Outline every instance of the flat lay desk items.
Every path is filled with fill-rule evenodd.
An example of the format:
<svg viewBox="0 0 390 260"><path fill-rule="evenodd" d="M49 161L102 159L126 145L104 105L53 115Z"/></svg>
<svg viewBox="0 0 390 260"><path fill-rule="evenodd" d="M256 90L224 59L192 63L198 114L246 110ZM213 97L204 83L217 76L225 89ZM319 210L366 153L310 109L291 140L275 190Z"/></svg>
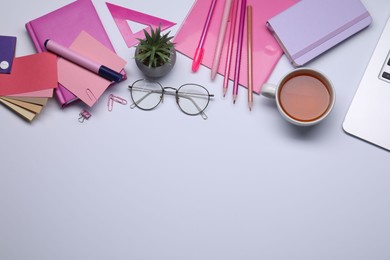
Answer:
<svg viewBox="0 0 390 260"><path fill-rule="evenodd" d="M260 260L345 260L390 259L390 176L389 172L390 72L390 0L354 0L357 5L362 2L372 19L372 23L299 67L289 60L267 23L302 1L319 2L320 0L247 0L242 46L240 83L235 104L232 95L241 6L242 0L217 0L205 42L202 62L196 72L192 71L193 58L212 0L56 0L7 1L0 9L0 92L1 145L0 204L0 259L59 260L107 260L180 260L187 259ZM150 80L136 65L135 52L144 29L157 28L161 24L161 34L170 32L177 48L175 67L165 76ZM49 15L65 34L74 23L71 15L65 15L57 21L49 13L92 2L99 19L90 19L88 11L83 15L91 24L102 25L111 47L85 27L65 36L66 43L51 35L42 36L42 51L37 51L25 24ZM51 40L99 64L112 69L125 77L119 82L111 81L48 50L43 43ZM63 106L56 95L60 78L58 67L74 65L88 73L85 85L69 90L73 86L63 82L61 89L69 91L76 99ZM89 77L105 83L98 87L102 93L91 106L82 100L82 92L90 86ZM180 35L193 20L188 17L194 17L198 30L188 34L192 49L185 56L181 51ZM108 59L127 63L122 69L94 59L96 45L111 50ZM212 69L220 37L223 38L218 67L212 80ZM262 16L281 2L293 3L268 18ZM272 70L265 63L273 49L281 52ZM270 42L258 59L255 49L263 45L262 40ZM192 14L201 1L207 6L197 16ZM270 72L265 82L256 81L259 73ZM231 37L233 53L228 63L228 48ZM252 107L250 100L251 67L253 76ZM316 92L313 99L298 94L310 92ZM255 39L260 30L267 36ZM38 31L52 26L48 21ZM224 97L224 79L229 83ZM334 6L333 0L321 0ZM339 0L340 7L346 2L351 0ZM223 17L228 8L228 20ZM349 12L334 14L349 16ZM180 86L190 84L192 89Z"/></svg>
<svg viewBox="0 0 390 260"><path fill-rule="evenodd" d="M248 107L252 109L253 93L260 94L274 98L281 114L291 123L304 126L316 124L324 119L333 108L335 100L335 90L330 80L320 72L309 69L297 69L285 76L277 85L267 84L268 79L283 52L295 67L302 66L363 29L370 25L372 18L360 0L330 1L314 0L309 1L285 0L274 0L271 5L267 0L196 0L174 38L176 51L194 60L189 73L196 73L203 66L211 71L211 81L219 72L224 78L222 89L225 97L229 84L229 80L233 81L232 95L234 104L237 98L239 86L248 87ZM94 106L105 91L113 84L128 79L124 69L127 61L117 54L96 9L92 0L78 0L35 19L26 22L26 29L38 53L23 57L15 57L16 37L0 36L0 42L5 46L0 53L0 102L30 121L40 112L54 91L59 105L63 108L78 100L90 107ZM196 84L191 84L197 91L187 90L187 83L178 89L164 88L158 82L145 84L159 89L145 92L145 85L140 89L138 81L129 87L134 107L148 110L157 106L162 100L163 94L175 94L179 107L184 113L191 115L201 115L206 118L204 111L212 95L203 87ZM175 23L107 2L105 6L109 11L129 49L136 43L135 38L141 35L133 33L128 25L126 20L148 21L150 29L163 25L162 29L167 29ZM293 91L303 94L298 101L291 101L289 96L284 96L284 90L290 88L288 82L296 80L292 88L301 85ZM381 67L382 83L389 81L390 73L387 69L390 65L377 62L376 66ZM107 105L110 112L115 101L124 104L123 100L111 94ZM142 107L143 100L152 100L152 96L161 97L150 107ZM351 130L351 118L350 113L343 127L351 132L360 132ZM189 110L178 99L188 101L194 110ZM373 142L389 149L389 144L380 142L373 138ZM308 92L317 97L312 100L302 97ZM388 52L383 50L376 56L383 55L388 56ZM83 120L91 117L85 113L81 113ZM199 101L194 100L200 97L205 104L198 105ZM357 110L356 100L350 111ZM205 95L196 94L200 89L205 91ZM357 97L361 96L363 90L359 90ZM303 106L287 106L298 103ZM368 80L365 75L362 84ZM32 62L41 66L31 66ZM34 67L34 71L26 68ZM311 113L312 107L316 112ZM329 14L333 19L329 20Z"/></svg>

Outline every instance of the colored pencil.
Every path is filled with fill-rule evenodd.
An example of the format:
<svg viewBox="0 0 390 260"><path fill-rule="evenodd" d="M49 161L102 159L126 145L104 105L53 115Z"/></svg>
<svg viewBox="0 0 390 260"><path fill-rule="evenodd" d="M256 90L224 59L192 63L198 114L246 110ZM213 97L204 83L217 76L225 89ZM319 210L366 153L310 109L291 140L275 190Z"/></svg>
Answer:
<svg viewBox="0 0 390 260"><path fill-rule="evenodd" d="M252 44L253 44L252 40L252 6L248 4L247 9L247 48L248 76L248 103L250 111L252 109L253 99L253 64L252 55L253 51Z"/></svg>
<svg viewBox="0 0 390 260"><path fill-rule="evenodd" d="M237 42L237 46L235 70L234 76L233 91L233 102L234 104L237 98L238 94L239 77L241 62L241 56L243 41L243 37L245 21L246 6L247 0L242 0L241 5L240 18L238 35Z"/></svg>
<svg viewBox="0 0 390 260"><path fill-rule="evenodd" d="M223 96L225 96L228 88L229 81L230 71L232 60L232 56L234 40L235 30L237 19L237 11L239 0L233 0L233 5L231 9L229 23L230 24L229 37L227 53L226 58L224 75L223 92Z"/></svg>
<svg viewBox="0 0 390 260"><path fill-rule="evenodd" d="M211 69L211 79L214 80L216 76L219 67L222 49L225 38L226 33L226 29L229 22L229 16L230 16L232 0L226 0L225 2L223 14L221 20L221 22L218 36L216 48L215 49L213 63Z"/></svg>

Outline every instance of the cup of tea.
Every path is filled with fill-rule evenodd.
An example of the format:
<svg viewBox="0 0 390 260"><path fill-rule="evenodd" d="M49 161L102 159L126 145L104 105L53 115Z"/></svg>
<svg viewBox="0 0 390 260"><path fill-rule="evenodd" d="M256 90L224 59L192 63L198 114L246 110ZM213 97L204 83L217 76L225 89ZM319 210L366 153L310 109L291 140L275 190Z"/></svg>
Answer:
<svg viewBox="0 0 390 260"><path fill-rule="evenodd" d="M299 126L310 126L318 123L325 119L334 107L335 99L335 92L331 82L324 74L316 70L305 68L298 68L286 74L277 85L266 83L262 86L261 94L266 97L275 99L277 107L281 115L290 122Z"/></svg>

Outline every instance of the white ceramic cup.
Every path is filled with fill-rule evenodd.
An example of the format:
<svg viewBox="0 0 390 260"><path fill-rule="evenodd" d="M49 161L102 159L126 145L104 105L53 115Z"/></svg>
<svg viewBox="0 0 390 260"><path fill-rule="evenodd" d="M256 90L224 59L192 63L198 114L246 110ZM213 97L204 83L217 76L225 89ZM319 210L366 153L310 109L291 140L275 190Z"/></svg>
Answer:
<svg viewBox="0 0 390 260"><path fill-rule="evenodd" d="M326 118L333 108L335 101L335 92L331 81L322 73L316 70L305 68L298 68L286 74L277 85L266 83L262 86L261 94L266 97L275 99L277 107L281 115L289 122L299 126L309 126L317 124Z"/></svg>

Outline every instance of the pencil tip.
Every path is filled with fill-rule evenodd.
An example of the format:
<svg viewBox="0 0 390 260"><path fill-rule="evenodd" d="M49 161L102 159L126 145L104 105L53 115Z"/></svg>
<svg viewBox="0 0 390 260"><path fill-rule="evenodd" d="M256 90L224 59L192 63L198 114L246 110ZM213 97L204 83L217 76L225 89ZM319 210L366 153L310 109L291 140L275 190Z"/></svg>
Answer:
<svg viewBox="0 0 390 260"><path fill-rule="evenodd" d="M235 104L236 100L236 95L233 95L233 104Z"/></svg>
<svg viewBox="0 0 390 260"><path fill-rule="evenodd" d="M223 97L225 97L226 96L227 88L223 88Z"/></svg>
<svg viewBox="0 0 390 260"><path fill-rule="evenodd" d="M212 70L211 75L211 80L214 80L216 76L216 72L215 74Z"/></svg>

